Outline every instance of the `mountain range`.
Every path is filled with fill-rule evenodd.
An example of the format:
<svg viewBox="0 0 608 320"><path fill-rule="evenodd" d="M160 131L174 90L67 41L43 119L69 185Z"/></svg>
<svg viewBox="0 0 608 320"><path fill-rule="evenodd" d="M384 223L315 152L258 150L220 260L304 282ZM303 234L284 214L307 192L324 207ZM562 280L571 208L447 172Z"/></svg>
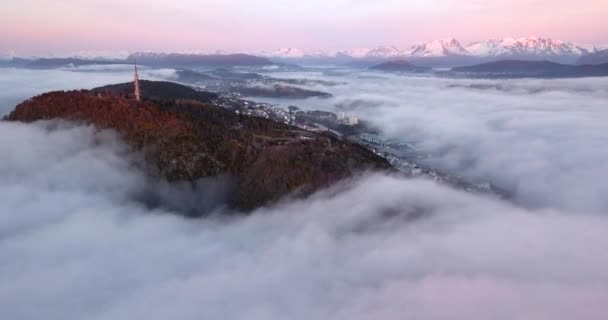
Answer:
<svg viewBox="0 0 608 320"><path fill-rule="evenodd" d="M570 42L533 36L520 38L504 38L472 43L465 45L453 38L440 39L414 45L404 49L393 46L382 46L339 51L317 51L309 52L295 48L284 48L274 51L231 53L219 51L212 54L204 53L173 53L137 52L130 55L125 59L117 59L51 58L25 58L0 59L0 67L21 67L41 69L62 66L77 66L89 64L130 63L136 61L141 64L154 67L171 67L188 68L205 66L222 67L244 66L251 67L262 67L274 65L290 66L295 67L300 64L322 64L345 65L360 67L370 67L388 61L408 61L420 67L459 67L504 60L541 61L548 61L566 64L599 64L608 62L608 46L598 46L580 45Z"/></svg>
<svg viewBox="0 0 608 320"><path fill-rule="evenodd" d="M317 52L307 52L294 48L284 48L270 52L259 52L258 55L273 59L288 60L345 60L349 59L379 61L400 58L412 61L422 60L424 65L425 60L433 64L438 61L449 59L455 60L457 65L460 60L464 64L481 61L491 61L509 59L532 60L547 60L564 63L574 63L584 55L593 54L607 48L606 46L596 46L580 45L570 42L534 36L528 37L494 39L465 45L453 38L439 39L424 43L416 44L404 49L393 46L383 46L341 51Z"/></svg>

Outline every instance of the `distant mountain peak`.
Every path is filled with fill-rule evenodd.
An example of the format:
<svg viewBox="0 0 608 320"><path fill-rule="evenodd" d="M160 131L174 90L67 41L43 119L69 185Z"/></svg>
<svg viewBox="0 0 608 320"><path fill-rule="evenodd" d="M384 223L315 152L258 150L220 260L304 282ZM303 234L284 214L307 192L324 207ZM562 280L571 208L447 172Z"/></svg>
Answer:
<svg viewBox="0 0 608 320"><path fill-rule="evenodd" d="M368 55L367 54L372 50L368 48L355 48L357 49L353 49L339 52L342 54L356 58L364 58Z"/></svg>
<svg viewBox="0 0 608 320"><path fill-rule="evenodd" d="M537 57L560 56L579 56L588 52L587 48L568 42L535 36L515 38L510 37L499 39L494 39L486 41L474 43L466 47L467 51L476 56L485 57Z"/></svg>
<svg viewBox="0 0 608 320"><path fill-rule="evenodd" d="M414 45L409 49L408 55L415 57L433 57L456 56L466 56L471 54L461 45L459 41L454 38L441 38L443 39L438 39L428 42Z"/></svg>
<svg viewBox="0 0 608 320"><path fill-rule="evenodd" d="M371 58L390 58L399 56L403 55L403 52L399 49L394 46L379 46L377 47L372 49L367 52L366 57Z"/></svg>
<svg viewBox="0 0 608 320"><path fill-rule="evenodd" d="M284 48L280 48L274 51L261 53L261 55L266 57L283 58L301 58L305 56L304 52L301 50L296 48L290 47L286 47Z"/></svg>

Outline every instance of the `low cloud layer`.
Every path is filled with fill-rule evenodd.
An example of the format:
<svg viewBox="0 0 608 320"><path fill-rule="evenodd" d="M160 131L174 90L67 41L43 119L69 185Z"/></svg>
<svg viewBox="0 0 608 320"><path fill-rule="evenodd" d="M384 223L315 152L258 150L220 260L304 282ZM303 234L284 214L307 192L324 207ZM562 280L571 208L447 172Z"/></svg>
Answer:
<svg viewBox="0 0 608 320"><path fill-rule="evenodd" d="M13 124L1 123L0 128L0 196L0 261L0 296L3 317L17 320L44 317L67 319L210 319L451 319L456 318L479 319L603 319L608 311L605 302L608 298L608 259L604 253L607 240L608 217L601 215L575 215L553 210L530 212L496 200L455 191L429 182L374 175L364 177L320 193L306 201L294 201L262 210L247 218L188 220L161 210L149 210L133 198L146 187L144 176L130 165L127 149L109 132L97 132L92 128Z"/></svg>
<svg viewBox="0 0 608 320"><path fill-rule="evenodd" d="M432 182L372 174L346 182L301 201L291 200L244 217L226 217L219 208L208 219L185 219L176 214L197 203L186 189L149 180L134 164L138 158L112 132L54 122L26 124L0 122L0 316L9 319L285 319L592 319L605 319L608 314L608 258L606 251L608 220L603 201L594 195L603 193L602 145L600 91L578 100L561 90L539 98L459 88L437 90L451 81L431 79L393 79L377 87L361 87L351 98L377 101L369 112L362 102L355 113L384 124L387 134L412 138L438 154L440 165L461 167L460 155L468 155L474 160L467 167L471 174L489 173L496 179L513 177L527 182L544 177L529 196L520 187L516 204L450 189ZM159 199L164 205L152 208L141 199L152 188L185 200L182 206ZM398 81L403 92L390 102L381 87ZM221 189L223 185L211 180L200 185L206 195ZM557 192L570 189L581 196L564 198ZM348 103L343 95L332 99L332 105ZM579 103L576 113L559 102ZM428 95L434 93L437 101L452 102L436 106ZM350 93L348 85L335 88ZM573 152L559 152L564 145ZM509 161L495 161L510 154ZM570 177L588 170L588 175ZM532 205L538 197L543 205Z"/></svg>
<svg viewBox="0 0 608 320"><path fill-rule="evenodd" d="M559 208L572 211L589 212L608 212L608 158L606 120L608 116L608 78L549 80L520 79L516 80L476 80L397 76L388 74L349 72L325 74L295 73L292 77L328 77L337 81L347 81L348 85L322 88L335 96L328 101L304 101L305 108L341 111L370 120L388 136L413 143L432 154L432 166L478 179L486 179L515 194L517 203L532 208Z"/></svg>

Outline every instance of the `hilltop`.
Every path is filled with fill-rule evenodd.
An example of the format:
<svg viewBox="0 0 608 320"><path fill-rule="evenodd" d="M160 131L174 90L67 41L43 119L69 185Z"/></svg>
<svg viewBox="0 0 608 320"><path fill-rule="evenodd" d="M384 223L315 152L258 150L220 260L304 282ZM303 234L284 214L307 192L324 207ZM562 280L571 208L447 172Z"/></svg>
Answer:
<svg viewBox="0 0 608 320"><path fill-rule="evenodd" d="M198 91L186 86L175 83L163 81L156 81L140 80L140 88L142 97L144 97L150 100L156 100L160 101L184 99L193 100L204 103L209 103L218 97L218 95L214 93L202 91ZM92 93L109 94L126 97L130 97L134 91L134 83L132 82L109 85L92 89Z"/></svg>

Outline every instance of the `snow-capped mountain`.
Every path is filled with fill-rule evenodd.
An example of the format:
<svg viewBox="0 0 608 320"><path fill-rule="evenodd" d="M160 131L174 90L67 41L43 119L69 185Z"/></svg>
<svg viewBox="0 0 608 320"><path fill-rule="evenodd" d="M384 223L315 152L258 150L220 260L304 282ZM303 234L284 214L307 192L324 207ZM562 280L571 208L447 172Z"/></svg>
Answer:
<svg viewBox="0 0 608 320"><path fill-rule="evenodd" d="M454 38L447 38L445 39L440 39L425 43L415 45L410 48L406 53L407 56L416 57L434 57L457 56L467 56L471 54Z"/></svg>
<svg viewBox="0 0 608 320"><path fill-rule="evenodd" d="M403 52L395 46L380 46L373 48L361 48L350 50L334 52L333 56L346 56L359 59L382 59L403 56Z"/></svg>
<svg viewBox="0 0 608 320"><path fill-rule="evenodd" d="M320 51L308 52L294 48L286 48L268 52L258 53L257 55L275 59L296 60L319 63L331 63L342 64L351 61L364 63L401 59L415 62L422 65L435 66L444 66L467 65L478 63L508 59L515 60L546 60L563 63L573 63L582 56L606 49L602 46L585 46L559 40L534 36L529 37L496 39L473 43L465 47L457 40L453 38L440 39L414 45L406 49L402 49L395 46L380 46L372 48L363 48L339 51Z"/></svg>
<svg viewBox="0 0 608 320"><path fill-rule="evenodd" d="M332 58L336 57L337 51L328 51L328 52L320 50L315 50L317 51L305 52L304 55L305 57L316 58Z"/></svg>
<svg viewBox="0 0 608 320"><path fill-rule="evenodd" d="M327 58L348 57L358 59L384 59L402 56L404 55L401 50L394 46L380 46L373 48L362 48L340 51L328 51L330 52L319 51L305 52L299 49L293 48L285 48L270 52L261 52L259 55L272 58L291 59L306 58Z"/></svg>
<svg viewBox="0 0 608 320"><path fill-rule="evenodd" d="M405 54L399 49L394 46L381 46L375 48L368 51L365 57L368 58L390 58L402 56Z"/></svg>
<svg viewBox="0 0 608 320"><path fill-rule="evenodd" d="M534 36L515 39L516 38L506 38L474 43L465 48L473 55L481 57L540 57L563 56L580 56L589 52L590 49L567 42Z"/></svg>
<svg viewBox="0 0 608 320"><path fill-rule="evenodd" d="M359 48L355 49L347 50L344 51L340 51L335 55L340 56L346 56L359 59L365 58L371 50L372 49L366 48Z"/></svg>
<svg viewBox="0 0 608 320"><path fill-rule="evenodd" d="M280 49L270 52L262 52L260 55L267 57L282 58L301 58L305 56L305 54L302 50L295 48L280 48Z"/></svg>

